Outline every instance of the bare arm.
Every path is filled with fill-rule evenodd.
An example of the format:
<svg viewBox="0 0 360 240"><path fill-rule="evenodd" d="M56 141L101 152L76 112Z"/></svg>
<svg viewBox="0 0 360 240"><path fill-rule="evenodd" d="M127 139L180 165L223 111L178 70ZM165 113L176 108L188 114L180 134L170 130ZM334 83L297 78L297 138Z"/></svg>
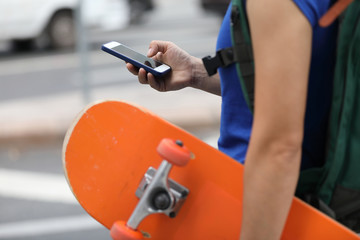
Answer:
<svg viewBox="0 0 360 240"><path fill-rule="evenodd" d="M281 235L292 201L298 179L301 156L301 148L303 137L303 130L311 50L312 29L310 24L305 17L291 0L248 0L247 8L254 49L255 67L255 104L253 128L245 164L244 185L244 194L243 223L241 233L241 240L272 239L279 239Z"/></svg>
<svg viewBox="0 0 360 240"><path fill-rule="evenodd" d="M161 41L151 41L149 48L148 57L153 57L162 62L171 66L172 70L169 74L162 78L155 78L152 74L148 73L143 69L138 69L128 63L127 67L129 71L138 76L139 82L143 84L148 84L153 88L159 91L172 91L181 89L187 87L192 87L211 93L218 95L221 95L220 82L219 74L211 77L208 76L201 59L192 56L171 42Z"/></svg>

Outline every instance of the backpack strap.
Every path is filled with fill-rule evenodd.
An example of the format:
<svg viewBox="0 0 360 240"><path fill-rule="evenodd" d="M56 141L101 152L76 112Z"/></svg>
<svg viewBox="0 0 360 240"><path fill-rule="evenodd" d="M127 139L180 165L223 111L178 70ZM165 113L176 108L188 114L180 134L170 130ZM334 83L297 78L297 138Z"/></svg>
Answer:
<svg viewBox="0 0 360 240"><path fill-rule="evenodd" d="M254 78L255 74L254 67L254 61L252 45L251 41L251 37L246 14L245 9L244 11L243 1L239 0L232 0L231 29L232 43L236 53L241 60L236 63L236 67L237 73L243 94L246 102L249 109L253 112L254 106L254 86L255 82Z"/></svg>
<svg viewBox="0 0 360 240"><path fill-rule="evenodd" d="M245 12L243 6L242 0L233 0L231 10L231 33L232 47L218 50L214 57L208 56L202 59L209 76L213 75L217 72L217 68L221 67L223 68L236 63L236 70L243 93L245 99L250 110L253 111L254 99L254 61L250 33Z"/></svg>
<svg viewBox="0 0 360 240"><path fill-rule="evenodd" d="M354 1L352 0L338 0L321 18L319 21L319 25L322 27L326 27L330 25L335 19L339 17L342 12Z"/></svg>
<svg viewBox="0 0 360 240"><path fill-rule="evenodd" d="M224 68L230 65L239 61L238 56L235 52L235 48L234 47L231 47L227 48L221 49L217 51L215 56L214 57L208 56L204 57L202 60L207 72L209 76L211 76L217 73L217 69L220 67Z"/></svg>

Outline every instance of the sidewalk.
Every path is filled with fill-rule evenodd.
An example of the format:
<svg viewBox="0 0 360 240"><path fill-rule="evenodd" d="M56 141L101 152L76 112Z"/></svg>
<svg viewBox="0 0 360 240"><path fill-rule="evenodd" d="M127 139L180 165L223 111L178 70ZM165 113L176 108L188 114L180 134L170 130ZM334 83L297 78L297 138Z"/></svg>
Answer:
<svg viewBox="0 0 360 240"><path fill-rule="evenodd" d="M212 131L204 135L215 134L218 132L221 97L211 95L194 89L185 89L177 92L161 93L157 92L149 87L145 86L139 84L137 88L123 86L103 88L92 90L91 95L91 102L107 99L118 99L137 104L142 106L173 123L195 134L204 131ZM85 106L82 92L78 91L57 95L4 102L0 103L0 141L3 142L19 139L28 139L54 137L62 138L73 120L76 116Z"/></svg>

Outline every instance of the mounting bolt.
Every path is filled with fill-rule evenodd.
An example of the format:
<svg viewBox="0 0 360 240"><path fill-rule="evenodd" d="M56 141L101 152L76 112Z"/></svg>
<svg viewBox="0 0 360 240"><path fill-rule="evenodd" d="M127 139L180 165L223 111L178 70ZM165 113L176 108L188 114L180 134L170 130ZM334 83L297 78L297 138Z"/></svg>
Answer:
<svg viewBox="0 0 360 240"><path fill-rule="evenodd" d="M181 193L181 197L184 198L188 196L188 191L182 191Z"/></svg>
<svg viewBox="0 0 360 240"><path fill-rule="evenodd" d="M175 142L178 146L183 147L183 142L180 140L176 140Z"/></svg>

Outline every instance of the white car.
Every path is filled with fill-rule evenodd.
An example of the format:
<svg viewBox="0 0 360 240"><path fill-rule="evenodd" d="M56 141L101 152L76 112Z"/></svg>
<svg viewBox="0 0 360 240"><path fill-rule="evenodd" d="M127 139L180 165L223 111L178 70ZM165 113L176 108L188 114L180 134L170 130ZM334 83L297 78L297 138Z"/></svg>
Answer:
<svg viewBox="0 0 360 240"><path fill-rule="evenodd" d="M75 45L76 34L75 29L75 12L80 4L79 0L0 0L0 7L1 11L0 18L0 41L12 41L15 47L22 48L30 45L34 45L42 48L46 47L63 48L71 47ZM83 23L87 26L108 29L121 28L127 25L129 21L130 9L127 0L82 0Z"/></svg>

